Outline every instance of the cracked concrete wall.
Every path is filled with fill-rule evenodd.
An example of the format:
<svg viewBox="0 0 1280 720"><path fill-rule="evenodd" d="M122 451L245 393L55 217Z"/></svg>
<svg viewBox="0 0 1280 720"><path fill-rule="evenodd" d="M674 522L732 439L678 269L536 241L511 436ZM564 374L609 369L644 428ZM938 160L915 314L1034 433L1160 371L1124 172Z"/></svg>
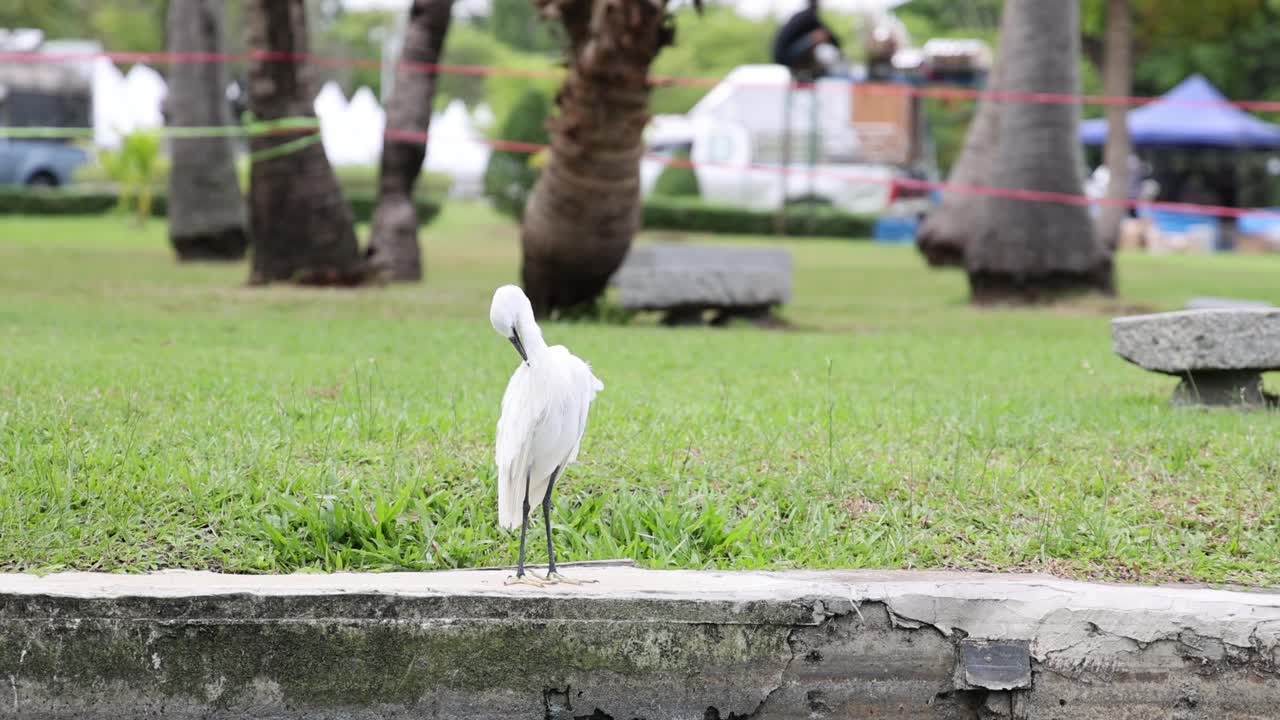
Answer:
<svg viewBox="0 0 1280 720"><path fill-rule="evenodd" d="M501 586L502 572L263 579L191 574L128 578L16 579L0 575L0 717L333 718L588 718L592 720L871 717L888 718L1080 720L1274 718L1280 705L1280 597L1265 594L1127 589L1027 578L839 573L682 573L613 568L578 571L602 581L589 589L514 590ZM961 646L977 639L1018 641L1030 670L1027 685L974 685Z"/></svg>
<svg viewBox="0 0 1280 720"><path fill-rule="evenodd" d="M703 716L709 697L741 715L768 693L789 656L786 640L790 625L777 620L769 609L723 608L710 619L704 609L663 602L628 601L586 604L510 599L420 600L348 596L277 601L243 596L195 606L128 599L108 603L54 598L35 599L18 609L6 604L0 612L0 671L8 676L14 702L0 704L0 716L11 713L34 718L102 716L102 708L127 707L130 715L153 714L164 717L545 717L543 691L567 687L573 708L612 708L628 717ZM806 615L791 613L791 622L808 622Z"/></svg>

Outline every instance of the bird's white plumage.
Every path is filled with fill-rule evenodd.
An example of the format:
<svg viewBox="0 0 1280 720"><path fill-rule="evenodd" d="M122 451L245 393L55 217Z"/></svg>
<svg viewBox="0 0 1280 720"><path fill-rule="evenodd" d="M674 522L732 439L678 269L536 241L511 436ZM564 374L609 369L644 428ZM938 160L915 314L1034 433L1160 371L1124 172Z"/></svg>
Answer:
<svg viewBox="0 0 1280 720"><path fill-rule="evenodd" d="M588 364L561 346L547 347L535 322L527 299L519 288L505 286L496 292L490 314L495 330L506 337L518 336L529 358L514 371L503 396L501 417L498 421L495 454L498 473L499 526L508 529L520 528L527 481L530 510L541 504L554 471L576 460L585 430L590 404L603 386Z"/></svg>

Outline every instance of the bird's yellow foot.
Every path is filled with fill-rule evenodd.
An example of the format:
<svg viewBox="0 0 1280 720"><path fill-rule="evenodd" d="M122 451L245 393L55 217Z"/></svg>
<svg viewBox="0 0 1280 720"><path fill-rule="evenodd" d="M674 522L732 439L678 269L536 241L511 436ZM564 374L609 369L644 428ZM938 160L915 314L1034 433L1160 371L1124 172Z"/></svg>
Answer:
<svg viewBox="0 0 1280 720"><path fill-rule="evenodd" d="M564 576L557 572L552 571L547 574L546 579L547 583L561 583L574 585L578 585L596 583L596 580L589 580L570 578Z"/></svg>
<svg viewBox="0 0 1280 720"><path fill-rule="evenodd" d="M529 585L535 587L543 587L550 584L542 579L532 576L532 573L527 573L526 575L520 576L513 575L506 578L504 584L509 586L518 584Z"/></svg>

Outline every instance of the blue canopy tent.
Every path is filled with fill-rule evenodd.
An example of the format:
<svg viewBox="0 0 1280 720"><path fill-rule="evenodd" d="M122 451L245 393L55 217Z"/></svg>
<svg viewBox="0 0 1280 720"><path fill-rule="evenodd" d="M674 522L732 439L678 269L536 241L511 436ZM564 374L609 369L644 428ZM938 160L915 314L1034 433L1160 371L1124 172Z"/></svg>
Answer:
<svg viewBox="0 0 1280 720"><path fill-rule="evenodd" d="M1239 151L1280 149L1280 127L1261 120L1233 105L1202 75L1195 73L1160 98L1127 113L1127 122L1133 147L1145 149L1210 149ZM1219 217L1189 212L1163 211L1139 208L1139 214L1151 218L1163 231L1178 232L1195 225L1208 225L1217 233ZM1105 145L1107 134L1106 119L1094 119L1080 123L1080 139L1084 145ZM1276 222L1275 216L1268 216L1271 222Z"/></svg>
<svg viewBox="0 0 1280 720"><path fill-rule="evenodd" d="M1206 147L1252 149L1280 148L1280 127L1263 121L1228 103L1227 99L1201 75L1195 73L1159 99L1129 112L1127 118L1132 144L1137 147ZM1080 126L1080 140L1087 145L1103 145L1107 138L1107 124L1105 119L1083 121Z"/></svg>

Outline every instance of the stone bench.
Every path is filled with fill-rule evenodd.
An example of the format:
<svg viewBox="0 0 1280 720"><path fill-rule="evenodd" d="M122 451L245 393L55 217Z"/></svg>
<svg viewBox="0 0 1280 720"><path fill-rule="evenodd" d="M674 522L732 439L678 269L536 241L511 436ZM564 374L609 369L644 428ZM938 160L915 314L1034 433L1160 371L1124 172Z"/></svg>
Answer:
<svg viewBox="0 0 1280 720"><path fill-rule="evenodd" d="M718 312L712 324L722 324L735 317L759 319L768 317L772 308L790 301L792 281L792 260L789 250L768 247L738 247L673 243L647 243L634 246L611 282L619 289L620 303L626 310L665 311L664 324L700 324L707 310Z"/></svg>
<svg viewBox="0 0 1280 720"><path fill-rule="evenodd" d="M1182 378L1172 397L1174 405L1212 405L1257 406L1275 405L1276 397L1263 391L1261 373L1280 369L1280 309L1223 308L1172 312L1116 318L1112 321L1113 350L1123 358L1145 369Z"/></svg>

